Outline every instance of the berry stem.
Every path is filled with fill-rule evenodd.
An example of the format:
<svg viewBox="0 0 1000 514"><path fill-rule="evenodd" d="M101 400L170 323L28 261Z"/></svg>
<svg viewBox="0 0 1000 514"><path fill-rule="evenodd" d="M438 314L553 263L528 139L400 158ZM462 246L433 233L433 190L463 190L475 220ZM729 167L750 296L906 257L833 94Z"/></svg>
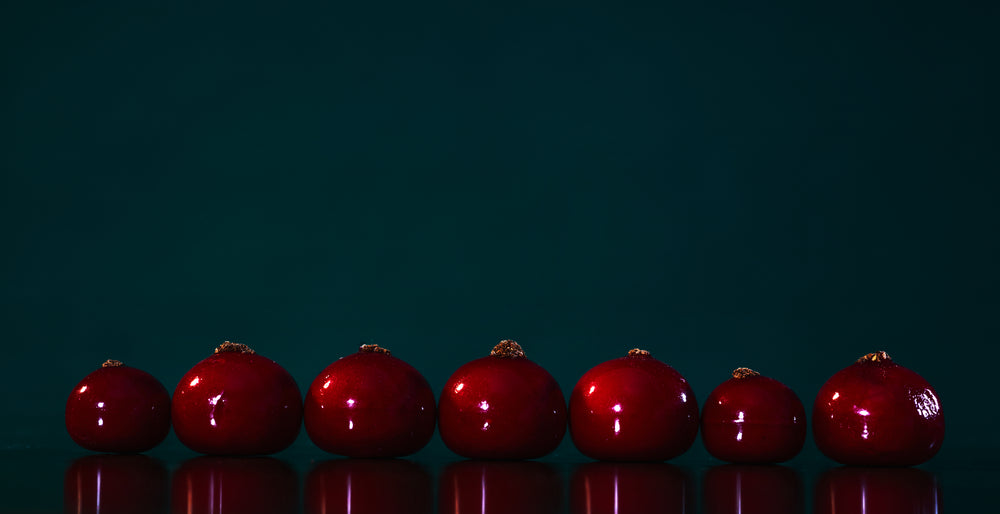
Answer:
<svg viewBox="0 0 1000 514"><path fill-rule="evenodd" d="M734 378L740 379L757 376L761 374L749 368L744 367L740 367L733 371L732 376Z"/></svg>
<svg viewBox="0 0 1000 514"><path fill-rule="evenodd" d="M637 348L633 348L627 353L627 357L647 357L651 355L649 351Z"/></svg>
<svg viewBox="0 0 1000 514"><path fill-rule="evenodd" d="M516 342L512 340L503 340L493 348L490 354L492 356L502 358L525 358L525 354L521 346Z"/></svg>
<svg viewBox="0 0 1000 514"><path fill-rule="evenodd" d="M870 363L891 362L892 360L890 356L884 351L877 351L879 352L869 353L861 357L857 361L857 363L864 363L868 362Z"/></svg>
<svg viewBox="0 0 1000 514"><path fill-rule="evenodd" d="M214 353L225 353L230 352L248 354L253 354L256 352L251 348L244 344L233 343L229 341L225 341L224 343L219 346L215 349Z"/></svg>
<svg viewBox="0 0 1000 514"><path fill-rule="evenodd" d="M120 367L124 366L123 362L118 360L110 359L108 359L103 363L101 367L103 368L114 367Z"/></svg>
<svg viewBox="0 0 1000 514"><path fill-rule="evenodd" d="M359 352L364 353L381 353L387 355L391 355L391 351L376 344L362 344L359 349Z"/></svg>

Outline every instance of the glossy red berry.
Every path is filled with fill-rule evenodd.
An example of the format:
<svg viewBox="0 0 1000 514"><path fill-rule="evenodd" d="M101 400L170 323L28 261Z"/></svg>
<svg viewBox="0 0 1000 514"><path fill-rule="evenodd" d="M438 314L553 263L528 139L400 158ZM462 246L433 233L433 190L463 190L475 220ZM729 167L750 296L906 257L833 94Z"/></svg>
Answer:
<svg viewBox="0 0 1000 514"><path fill-rule="evenodd" d="M698 431L698 406L692 389L684 377L670 366L652 357L646 350L633 349L624 357L611 360L598 365L586 372L577 383L570 397L569 417L570 433L576 447L585 455L593 459L619 461L661 461L679 456L690 448Z"/></svg>
<svg viewBox="0 0 1000 514"><path fill-rule="evenodd" d="M447 447L457 454L470 458L495 459L529 459L541 457L553 451L564 436L566 428L566 409L565 400L557 382L545 369L526 358L520 346L514 341L505 340L495 346L490 356L474 360L460 367L446 382L439 404L439 432Z"/></svg>
<svg viewBox="0 0 1000 514"><path fill-rule="evenodd" d="M304 420L307 433L316 445L327 452L352 457L398 457L414 453L426 445L433 434L436 420L435 396L427 380L414 368L405 362L391 355L389 351L376 345L363 345L357 353L342 358L329 365L316 377L308 391L305 400Z"/></svg>
<svg viewBox="0 0 1000 514"><path fill-rule="evenodd" d="M170 397L165 387L153 376L141 370L123 365L120 361L108 360L97 370L91 373L75 386L66 404L65 421L68 433L77 444L91 451L123 453L142 452L153 448L165 439L170 427Z"/></svg>
<svg viewBox="0 0 1000 514"><path fill-rule="evenodd" d="M292 376L276 362L261 356L245 345L226 342L217 348L214 354L195 365L182 378L174 393L172 405L172 416L175 432L182 443L195 451L208 454L245 455L274 453L288 447L298 435L302 419L302 405L301 394Z"/></svg>
<svg viewBox="0 0 1000 514"><path fill-rule="evenodd" d="M782 462L792 458L801 451L806 437L806 418L803 404L792 390L777 380L763 376L747 368L738 368L733 373L732 378L722 383L711 392L705 404L702 414L702 439L706 448L712 456L722 460L737 463L771 463Z"/></svg>
<svg viewBox="0 0 1000 514"><path fill-rule="evenodd" d="M854 364L836 373L822 386L815 400L813 411L813 431L817 447L828 457L843 464L882 466L907 466L919 464L933 457L940 448L944 437L945 427L941 404L937 394L928 382L915 372L897 364L883 351L863 356Z"/></svg>

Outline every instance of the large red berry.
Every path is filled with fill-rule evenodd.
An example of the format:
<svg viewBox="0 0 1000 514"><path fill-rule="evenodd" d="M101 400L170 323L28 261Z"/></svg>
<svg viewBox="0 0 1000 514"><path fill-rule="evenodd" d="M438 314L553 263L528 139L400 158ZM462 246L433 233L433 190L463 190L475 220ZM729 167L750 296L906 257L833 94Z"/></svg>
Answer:
<svg viewBox="0 0 1000 514"><path fill-rule="evenodd" d="M702 414L702 439L709 453L719 459L736 463L772 463L785 461L797 455L802 448L806 437L806 422L803 404L792 390L777 380L763 376L747 368L738 368L733 373L733 377L716 387L707 398Z"/></svg>
<svg viewBox="0 0 1000 514"><path fill-rule="evenodd" d="M123 365L120 361L108 360L101 367L87 376L75 386L66 404L65 421L68 433L77 444L91 451L125 453L146 451L154 447L164 440L170 429L170 397L165 387L153 376L141 370Z"/></svg>
<svg viewBox="0 0 1000 514"><path fill-rule="evenodd" d="M529 459L541 457L553 451L564 436L566 428L566 409L565 400L557 382L545 369L526 358L522 349L515 341L504 340L495 346L490 356L474 360L460 367L446 382L439 404L439 431L447 447L457 454L470 458L501 459Z"/></svg>
<svg viewBox="0 0 1000 514"><path fill-rule="evenodd" d="M863 356L854 364L836 373L822 386L815 400L813 412L813 428L815 441L818 447L826 456L843 464L883 466L907 466L922 463L935 455L940 448L944 437L945 427L941 404L936 393L929 383L916 373L895 363L884 351Z"/></svg>
<svg viewBox="0 0 1000 514"><path fill-rule="evenodd" d="M633 349L624 357L611 360L595 366L581 377L571 394L569 412L570 433L576 447L586 456L600 460L629 461L658 461L670 459L682 454L692 445L698 430L698 407L692 389L684 377L670 366L650 356L648 351Z"/></svg>
<svg viewBox="0 0 1000 514"><path fill-rule="evenodd" d="M342 358L329 365L316 377L306 395L304 417L306 431L313 442L322 449L331 453L353 457L396 457L412 454L426 445L433 434L436 419L435 398L428 382L417 370L405 362L390 355L390 351L375 345L363 345L357 353Z"/></svg>
<svg viewBox="0 0 1000 514"><path fill-rule="evenodd" d="M288 447L298 435L302 418L302 403L300 391L291 375L277 363L259 355L245 345L227 342L217 348L214 354L195 365L182 378L174 393L172 407L172 415L175 432L181 442L193 450L208 454L249 455L274 453Z"/></svg>

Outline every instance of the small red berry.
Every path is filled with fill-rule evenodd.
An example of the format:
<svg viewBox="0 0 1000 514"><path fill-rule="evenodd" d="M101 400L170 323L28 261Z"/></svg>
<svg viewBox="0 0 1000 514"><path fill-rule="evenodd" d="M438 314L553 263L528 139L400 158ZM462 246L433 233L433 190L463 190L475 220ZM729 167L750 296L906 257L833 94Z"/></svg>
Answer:
<svg viewBox="0 0 1000 514"><path fill-rule="evenodd" d="M283 461L270 457L234 457L200 456L183 462L173 475L171 482L171 511L177 514L210 513L270 514L299 512L299 489L298 476L294 469Z"/></svg>
<svg viewBox="0 0 1000 514"><path fill-rule="evenodd" d="M593 459L620 461L663 461L679 456L690 448L698 431L698 406L692 389L684 377L670 366L652 357L646 350L633 349L624 357L601 363L585 373L577 383L571 395L569 411L571 436L576 447L585 455Z"/></svg>
<svg viewBox="0 0 1000 514"><path fill-rule="evenodd" d="M944 437L945 427L941 404L936 393L929 383L916 373L895 363L884 351L863 356L855 363L834 374L821 388L814 403L813 416L814 439L819 449L828 457L843 464L881 466L907 466L919 464L933 457L940 448Z"/></svg>
<svg viewBox="0 0 1000 514"><path fill-rule="evenodd" d="M155 378L144 371L123 365L120 361L108 360L101 367L87 376L75 386L66 404L65 421L68 433L77 444L91 451L121 453L142 452L153 448L165 439L170 427L170 397L165 387Z"/></svg>
<svg viewBox="0 0 1000 514"><path fill-rule="evenodd" d="M932 473L916 468L886 468L840 467L825 471L820 477L814 489L814 514L904 514L945 512L942 503L941 487Z"/></svg>
<svg viewBox="0 0 1000 514"><path fill-rule="evenodd" d="M185 374L174 392L172 410L174 428L179 440L194 451L209 454L246 455L275 453L288 447L298 435L302 418L302 403L300 391L291 375L277 363L259 355L245 345L226 342L215 350L214 354L198 363Z"/></svg>
<svg viewBox="0 0 1000 514"><path fill-rule="evenodd" d="M304 490L304 513L309 514L321 514L343 512L354 514L384 514L388 513L429 514L434 510L433 483L430 473L420 465L407 460L395 459L334 459L320 463L307 474Z"/></svg>
<svg viewBox="0 0 1000 514"><path fill-rule="evenodd" d="M447 447L457 454L470 458L499 459L531 459L541 457L553 451L562 439L566 429L566 409L565 400L557 382L545 369L526 358L520 346L514 341L504 340L494 347L490 356L474 360L460 367L446 382L439 404L439 432Z"/></svg>
<svg viewBox="0 0 1000 514"><path fill-rule="evenodd" d="M771 463L782 462L792 458L801 451L806 437L806 422L803 404L792 390L777 380L763 376L747 368L738 368L733 373L732 378L722 383L711 392L705 404L702 415L702 440L711 455L722 460L737 463Z"/></svg>
<svg viewBox="0 0 1000 514"><path fill-rule="evenodd" d="M129 514L138 512L147 513L166 512L168 501L168 472L162 462L144 455L89 455L73 461L64 473L63 492L64 512L73 513Z"/></svg>
<svg viewBox="0 0 1000 514"><path fill-rule="evenodd" d="M376 345L363 345L357 353L342 358L329 365L315 378L305 397L304 421L307 433L316 445L327 452L352 457L397 457L412 454L424 447L433 435L436 418L434 393L426 379L414 367L391 355L389 351Z"/></svg>

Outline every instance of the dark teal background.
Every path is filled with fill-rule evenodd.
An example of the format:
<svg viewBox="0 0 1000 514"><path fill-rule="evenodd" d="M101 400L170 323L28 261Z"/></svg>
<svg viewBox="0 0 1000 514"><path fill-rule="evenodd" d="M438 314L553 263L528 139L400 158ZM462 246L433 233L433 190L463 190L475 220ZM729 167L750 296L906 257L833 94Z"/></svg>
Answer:
<svg viewBox="0 0 1000 514"><path fill-rule="evenodd" d="M501 338L514 338L561 382L566 395L585 369L639 346L648 349L689 378L700 401L737 366L749 366L793 386L808 407L825 379L864 353L883 349L937 386L949 424L943 453L997 448L994 397L998 300L997 7L986 2L897 8L714 6L515 8L476 1L441 6L285 7L251 2L236 6L79 2L4 6L0 15L0 181L2 232L0 312L5 353L1 392L5 449L76 450L61 425L64 402L72 385L109 357L154 373L171 391L183 373L225 339L242 342L287 367L304 390L324 366L368 341L385 346L423 372L436 391L460 364L485 354ZM581 459L567 442L555 458ZM425 452L451 458L438 439ZM303 435L296 451L318 452Z"/></svg>

